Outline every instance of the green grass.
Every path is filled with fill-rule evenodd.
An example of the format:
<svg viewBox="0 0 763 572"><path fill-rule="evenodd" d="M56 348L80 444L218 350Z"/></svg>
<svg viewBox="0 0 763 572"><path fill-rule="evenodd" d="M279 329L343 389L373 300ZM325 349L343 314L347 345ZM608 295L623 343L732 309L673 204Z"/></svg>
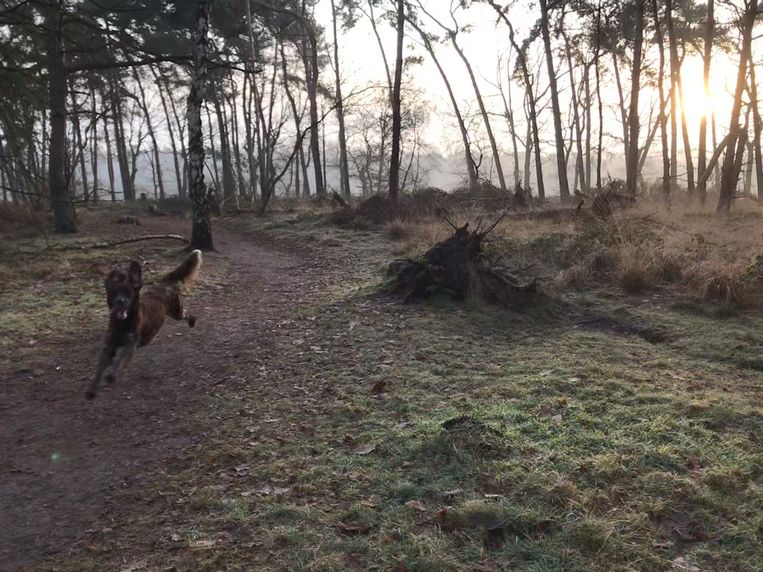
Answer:
<svg viewBox="0 0 763 572"><path fill-rule="evenodd" d="M149 513L126 528L144 570L172 563L176 569L365 570L671 571L678 557L703 570L748 571L759 569L763 545L763 420L759 355L763 317L752 315L718 319L672 307L671 300L628 298L606 291L575 294L526 313L511 313L474 303L463 305L443 301L412 307L364 296L395 247L376 234L324 228L311 218L271 224L268 231L288 240L310 237L343 242L335 256L346 258L327 297L308 309L300 307L272 337L273 355L265 356L262 369L246 372L247 386L211 396L212 421L203 410L197 415L208 436L188 456L169 465L161 485L162 516ZM575 327L583 309L668 333L663 342L651 343L639 336ZM120 495L139 514L160 488ZM105 539L98 562L122 562L124 546ZM66 565L87 568L96 561L91 553L79 553ZM383 393L371 391L380 380L386 383Z"/></svg>

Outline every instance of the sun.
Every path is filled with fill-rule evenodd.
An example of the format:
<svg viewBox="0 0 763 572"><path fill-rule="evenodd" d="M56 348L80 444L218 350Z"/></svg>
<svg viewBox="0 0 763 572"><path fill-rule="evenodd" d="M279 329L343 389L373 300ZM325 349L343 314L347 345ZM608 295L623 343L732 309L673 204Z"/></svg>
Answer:
<svg viewBox="0 0 763 572"><path fill-rule="evenodd" d="M703 63L701 57L687 57L682 66L681 76L683 92L683 110L686 116L687 123L690 127L699 125L703 117L707 117L709 122L714 114L717 120L726 115L731 102L726 89L726 76L721 69L711 69L711 77L709 94L705 92ZM717 68L718 62L716 58L713 63Z"/></svg>

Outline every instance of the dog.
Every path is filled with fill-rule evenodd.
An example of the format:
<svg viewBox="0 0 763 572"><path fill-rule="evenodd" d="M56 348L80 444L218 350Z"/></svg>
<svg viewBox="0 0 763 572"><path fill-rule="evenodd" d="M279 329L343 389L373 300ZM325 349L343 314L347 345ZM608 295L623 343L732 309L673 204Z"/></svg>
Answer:
<svg viewBox="0 0 763 572"><path fill-rule="evenodd" d="M180 288L181 284L192 281L198 274L202 263L202 251L194 250L178 267L151 284L143 285L141 264L135 260L131 262L126 272L116 269L111 271L105 281L107 301L110 312L109 325L98 362L95 378L85 394L88 400L95 398L102 380L112 383L122 376L137 348L145 346L153 340L161 328L167 316L179 321L185 321L193 328L197 319L185 310Z"/></svg>

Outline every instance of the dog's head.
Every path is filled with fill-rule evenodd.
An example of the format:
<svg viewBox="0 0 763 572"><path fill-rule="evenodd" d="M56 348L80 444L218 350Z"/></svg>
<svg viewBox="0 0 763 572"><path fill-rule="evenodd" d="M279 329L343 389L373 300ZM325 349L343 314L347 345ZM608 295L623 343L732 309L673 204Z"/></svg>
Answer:
<svg viewBox="0 0 763 572"><path fill-rule="evenodd" d="M113 318L118 321L123 321L128 319L133 313L138 304L140 290L142 286L142 272L140 263L133 261L130 264L126 272L118 269L112 270L107 277L105 281L105 285L107 296L107 302Z"/></svg>

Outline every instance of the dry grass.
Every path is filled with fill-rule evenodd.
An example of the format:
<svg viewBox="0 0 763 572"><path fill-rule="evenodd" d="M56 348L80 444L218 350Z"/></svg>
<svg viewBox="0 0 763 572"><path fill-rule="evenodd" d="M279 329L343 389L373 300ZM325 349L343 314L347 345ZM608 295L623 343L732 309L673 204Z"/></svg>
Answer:
<svg viewBox="0 0 763 572"><path fill-rule="evenodd" d="M0 236L7 238L29 238L38 236L44 233L46 222L46 214L34 211L28 206L4 202L0 202Z"/></svg>
<svg viewBox="0 0 763 572"><path fill-rule="evenodd" d="M606 221L583 217L573 222L553 222L536 219L517 220L505 218L491 235L495 248L505 254L503 261L532 264L538 273L552 276L555 289L580 289L608 284L617 285L628 293L637 293L663 286L671 286L686 294L709 303L732 304L739 307L763 309L763 296L760 292L763 279L763 264L755 265L756 257L763 253L763 210L755 202L739 202L730 217L717 217L712 209L690 204L676 204L669 211L661 204L647 203L619 213ZM394 240L405 241L405 252L423 251L447 237L451 231L447 223L435 218L395 221L385 227L385 234ZM472 208L450 213L453 221L460 225L469 222L472 227L489 221L495 216ZM547 245L548 238L557 236L565 238L557 245Z"/></svg>

